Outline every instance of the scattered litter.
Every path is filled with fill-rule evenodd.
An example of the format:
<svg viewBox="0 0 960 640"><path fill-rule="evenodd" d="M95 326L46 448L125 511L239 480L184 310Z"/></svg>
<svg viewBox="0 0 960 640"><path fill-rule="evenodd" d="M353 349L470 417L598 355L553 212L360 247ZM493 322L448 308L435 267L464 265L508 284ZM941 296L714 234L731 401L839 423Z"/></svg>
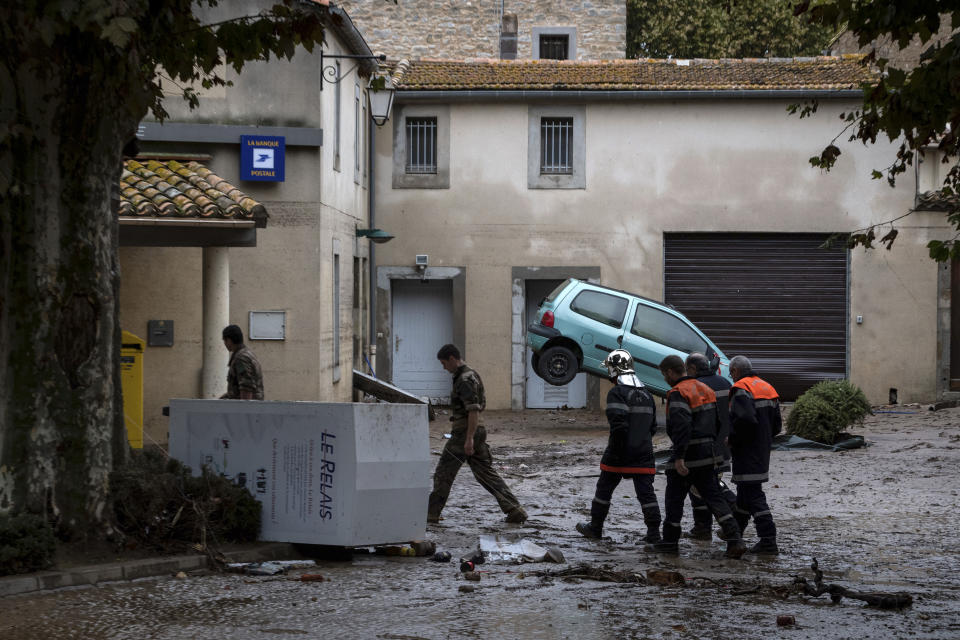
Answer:
<svg viewBox="0 0 960 640"><path fill-rule="evenodd" d="M438 551L432 556L432 560L438 562L450 562L452 556L451 556L450 552L444 551Z"/></svg>
<svg viewBox="0 0 960 640"><path fill-rule="evenodd" d="M791 615L778 615L777 620L777 625L782 627L787 626L791 626L795 625L795 617Z"/></svg>
<svg viewBox="0 0 960 640"><path fill-rule="evenodd" d="M886 593L877 592L869 593L857 592L835 584L826 584L822 583L823 573L819 568L817 559L814 557L811 564L811 568L814 572L815 577L813 583L798 575L794 577L794 588L800 592L812 596L819 596L828 592L834 605L840 603L843 597L865 601L869 606L873 606L883 609L899 609L912 606L912 596L906 592Z"/></svg>
<svg viewBox="0 0 960 640"><path fill-rule="evenodd" d="M477 582L481 580L481 574L476 571L469 571L462 574L465 580Z"/></svg>
<svg viewBox="0 0 960 640"><path fill-rule="evenodd" d="M531 572L523 575L533 575L548 578L562 578L569 581L586 579L604 582L646 584L646 580L642 574L615 571L607 566L598 568L585 564L581 564L576 566L556 571L547 571Z"/></svg>
<svg viewBox="0 0 960 640"><path fill-rule="evenodd" d="M452 434L448 433L446 433L442 436L446 439L450 439L452 438Z"/></svg>
<svg viewBox="0 0 960 640"><path fill-rule="evenodd" d="M270 576L285 573L287 570L315 566L315 561L311 560L288 560L284 561L274 561L254 563L228 563L226 566L228 571L247 574L247 575Z"/></svg>
<svg viewBox="0 0 960 640"><path fill-rule="evenodd" d="M874 410L874 414L915 414L920 413L917 411L904 411L882 410Z"/></svg>
<svg viewBox="0 0 960 640"><path fill-rule="evenodd" d="M550 562L563 563L564 559L562 552L555 548L548 549L540 546L526 539L513 539L499 534L495 535L480 535L479 549L489 562L523 563L528 562Z"/></svg>
<svg viewBox="0 0 960 640"><path fill-rule="evenodd" d="M475 586L473 585L462 585L459 587L459 591L465 593L471 593L475 591Z"/></svg>
<svg viewBox="0 0 960 640"><path fill-rule="evenodd" d="M653 584L665 586L681 586L685 585L685 580L683 575L679 572L659 569L648 569L646 573L646 579L649 584Z"/></svg>
<svg viewBox="0 0 960 640"><path fill-rule="evenodd" d="M321 574L311 574L302 574L299 579L302 582L321 582L326 580Z"/></svg>
<svg viewBox="0 0 960 640"><path fill-rule="evenodd" d="M845 434L841 434L844 438L830 445L802 438L798 436L785 434L777 436L774 440L772 449L780 451L802 449L813 449L837 451L850 450L868 446L863 436Z"/></svg>
<svg viewBox="0 0 960 640"><path fill-rule="evenodd" d="M180 571L174 576L178 579L183 579L187 578L187 575L184 571Z"/></svg>

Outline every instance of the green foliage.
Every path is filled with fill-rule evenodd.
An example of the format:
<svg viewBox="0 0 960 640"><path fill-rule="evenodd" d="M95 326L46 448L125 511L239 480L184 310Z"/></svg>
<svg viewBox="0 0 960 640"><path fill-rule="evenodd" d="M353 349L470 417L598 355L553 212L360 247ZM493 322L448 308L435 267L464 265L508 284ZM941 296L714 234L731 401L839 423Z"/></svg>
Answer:
<svg viewBox="0 0 960 640"><path fill-rule="evenodd" d="M898 68L888 59L878 56L874 47L862 64L874 64L884 73L875 84L864 88L862 105L852 112L840 115L846 125L821 155L809 159L812 166L830 171L840 155L833 142L850 130L849 140L871 145L884 138L898 145L892 163L882 170L872 169L873 178L885 177L893 187L898 177L925 155L939 155L939 161L950 166L939 191L944 200L952 203L946 213L947 221L959 233L948 241L933 240L928 245L930 257L938 261L960 258L960 201L955 197L960 191L960 166L956 162L960 154L960 52L960 0L931 0L923 2L905 2L898 0L836 0L812 3L805 0L796 7L796 13L807 18L811 23L830 28L846 28L857 37L860 47L889 39L902 49L912 42L919 42L923 48L919 65L912 69ZM853 246L870 247L875 231L870 227L853 236ZM941 26L941 19L955 32L944 40L934 39ZM816 111L816 105L807 105L807 115ZM884 236L889 249L895 237ZM928 154L934 148L937 154Z"/></svg>
<svg viewBox="0 0 960 640"><path fill-rule="evenodd" d="M871 406L860 388L845 380L839 381L823 381L813 386L797 399L787 418L787 433L810 440L833 445L847 428L855 424L861 424L866 415L872 414Z"/></svg>
<svg viewBox="0 0 960 640"><path fill-rule="evenodd" d="M142 452L134 452L129 462L112 473L110 478L113 506L119 528L128 537L144 545L165 551L195 543L205 546L217 542L240 542L256 540L261 522L261 506L247 490L207 470L200 476L191 476L189 469L160 450L150 449Z"/></svg>
<svg viewBox="0 0 960 640"><path fill-rule="evenodd" d="M780 0L680 0L671 3L659 0L627 0L627 56L631 58L641 57L664 58L704 58L785 57L803 55L820 55L835 33L835 29L801 20L794 16L791 3Z"/></svg>
<svg viewBox="0 0 960 640"><path fill-rule="evenodd" d="M23 513L18 515L0 514L0 575L7 575L32 572L48 568L52 564L56 546L56 542L52 527L41 516Z"/></svg>

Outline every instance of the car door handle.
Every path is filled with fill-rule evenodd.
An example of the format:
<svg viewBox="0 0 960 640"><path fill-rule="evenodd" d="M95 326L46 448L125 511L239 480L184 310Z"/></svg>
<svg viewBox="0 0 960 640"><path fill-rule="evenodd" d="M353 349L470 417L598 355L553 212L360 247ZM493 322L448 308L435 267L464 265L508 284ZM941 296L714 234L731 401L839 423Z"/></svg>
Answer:
<svg viewBox="0 0 960 640"><path fill-rule="evenodd" d="M600 350L607 351L605 352L610 352L614 350L614 348L598 344L595 344L595 347Z"/></svg>

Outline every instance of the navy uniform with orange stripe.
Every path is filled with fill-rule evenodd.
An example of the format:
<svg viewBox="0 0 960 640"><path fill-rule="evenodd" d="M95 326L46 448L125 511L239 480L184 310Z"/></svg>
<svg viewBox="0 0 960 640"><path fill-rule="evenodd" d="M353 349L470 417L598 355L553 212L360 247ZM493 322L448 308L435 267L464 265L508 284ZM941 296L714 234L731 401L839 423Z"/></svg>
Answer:
<svg viewBox="0 0 960 640"><path fill-rule="evenodd" d="M650 550L676 553L676 546L681 534L681 524L685 499L691 486L697 490L722 528L724 539L728 541L727 556L738 557L743 551L739 529L728 504L721 493L715 470L723 458L715 442L720 428L715 393L710 387L690 376L683 376L677 380L667 396L667 433L673 444L673 452L667 468L667 485L665 495L665 519L663 527L663 542ZM689 474L682 476L675 468L677 460L683 460Z"/></svg>
<svg viewBox="0 0 960 640"><path fill-rule="evenodd" d="M776 528L761 485L769 479L769 461L773 437L781 431L782 425L778 395L774 387L757 376L751 369L737 380L731 389L729 411L731 423L730 443L733 469L732 481L737 484L737 505L735 516L742 532L752 516L761 542L755 550L776 553Z"/></svg>
<svg viewBox="0 0 960 640"><path fill-rule="evenodd" d="M661 521L660 511L653 485L656 468L653 450L652 438L657 429L654 400L641 381L632 372L617 376L615 385L607 394L606 414L610 427L608 444L600 462L601 472L591 506L591 521L577 526L578 531L588 537L601 537L603 524L610 508L610 503L614 490L624 478L632 479L647 528L646 542L654 542L660 539L659 528Z"/></svg>

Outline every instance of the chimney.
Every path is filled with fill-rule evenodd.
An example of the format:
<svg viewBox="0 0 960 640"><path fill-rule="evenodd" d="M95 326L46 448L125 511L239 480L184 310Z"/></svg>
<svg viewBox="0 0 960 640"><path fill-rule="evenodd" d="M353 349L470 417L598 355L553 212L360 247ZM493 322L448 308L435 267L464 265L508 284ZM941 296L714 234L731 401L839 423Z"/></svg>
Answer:
<svg viewBox="0 0 960 640"><path fill-rule="evenodd" d="M517 45L518 23L517 14L504 14L502 20L500 42L500 59L507 60L514 60L517 56Z"/></svg>

